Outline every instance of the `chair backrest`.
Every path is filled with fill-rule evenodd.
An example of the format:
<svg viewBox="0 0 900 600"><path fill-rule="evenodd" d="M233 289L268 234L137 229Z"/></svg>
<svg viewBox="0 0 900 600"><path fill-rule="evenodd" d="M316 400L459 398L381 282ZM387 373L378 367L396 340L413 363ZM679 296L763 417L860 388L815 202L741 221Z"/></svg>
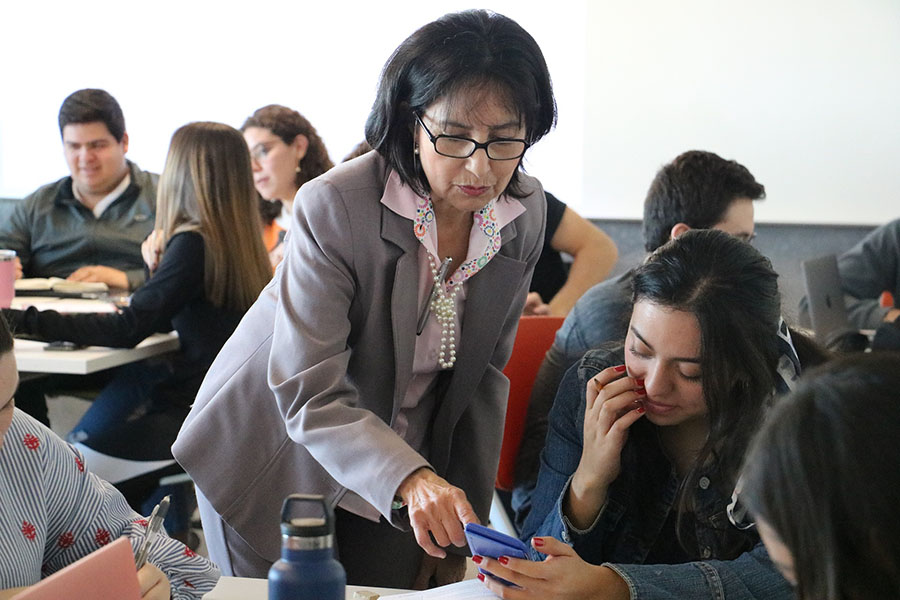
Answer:
<svg viewBox="0 0 900 600"><path fill-rule="evenodd" d="M564 317L540 316L523 316L520 320L510 359L503 372L511 380L500 460L495 486L502 490L511 490L514 482L515 461L524 430L530 395L536 375L546 353L552 344L556 332L563 323Z"/></svg>

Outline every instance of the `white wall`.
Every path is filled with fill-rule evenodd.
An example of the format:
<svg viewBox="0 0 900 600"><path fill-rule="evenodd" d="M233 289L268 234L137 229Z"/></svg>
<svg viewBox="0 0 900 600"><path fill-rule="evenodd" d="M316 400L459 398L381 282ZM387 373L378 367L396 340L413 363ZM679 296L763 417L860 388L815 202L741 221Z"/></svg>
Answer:
<svg viewBox="0 0 900 600"><path fill-rule="evenodd" d="M554 79L560 115L559 127L529 153L527 166L547 187L589 217L639 218L645 189L657 168L683 150L702 147L743 162L767 187L770 199L759 206L759 217L766 221L876 223L898 215L900 174L900 3L895 0L702 0L564 1L496 0L487 6L517 19L541 43ZM160 171L172 131L190 120L218 120L237 126L256 108L274 101L300 110L317 126L334 160L340 160L361 137L381 66L398 43L417 27L446 12L472 6L451 1L365 3L262 0L241 3L163 0L147 3L90 0L76 3L56 1L0 4L0 197L19 197L66 173L55 118L65 95L81 87L103 87L123 105L131 141L129 156L144 168Z"/></svg>

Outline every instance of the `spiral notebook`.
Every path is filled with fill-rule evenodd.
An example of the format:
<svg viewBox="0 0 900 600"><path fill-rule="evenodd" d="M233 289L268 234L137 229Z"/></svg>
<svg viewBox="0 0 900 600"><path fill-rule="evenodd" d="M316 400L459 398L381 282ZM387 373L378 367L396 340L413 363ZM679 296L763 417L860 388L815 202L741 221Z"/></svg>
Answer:
<svg viewBox="0 0 900 600"><path fill-rule="evenodd" d="M63 598L101 600L141 600L140 588L138 583L132 547L127 537L122 537L97 550L49 576L15 596L15 600L58 600Z"/></svg>

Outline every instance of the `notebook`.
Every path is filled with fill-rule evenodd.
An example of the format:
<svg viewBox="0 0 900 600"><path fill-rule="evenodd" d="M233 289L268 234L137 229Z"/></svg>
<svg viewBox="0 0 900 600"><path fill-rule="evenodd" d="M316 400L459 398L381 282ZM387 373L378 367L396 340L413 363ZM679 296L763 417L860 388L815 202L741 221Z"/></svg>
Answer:
<svg viewBox="0 0 900 600"><path fill-rule="evenodd" d="M826 346L853 330L849 323L837 262L835 255L829 255L805 261L802 265L811 322L816 341Z"/></svg>
<svg viewBox="0 0 900 600"><path fill-rule="evenodd" d="M128 538L122 537L71 564L15 596L16 600L58 600L62 598L81 598L95 600L142 600L136 572L133 551Z"/></svg>

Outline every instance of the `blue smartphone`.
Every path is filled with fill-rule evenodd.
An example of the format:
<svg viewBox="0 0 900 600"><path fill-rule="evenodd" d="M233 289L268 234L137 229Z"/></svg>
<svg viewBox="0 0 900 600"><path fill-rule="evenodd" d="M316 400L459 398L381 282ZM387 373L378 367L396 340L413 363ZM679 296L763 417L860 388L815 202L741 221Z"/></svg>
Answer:
<svg viewBox="0 0 900 600"><path fill-rule="evenodd" d="M529 560L528 547L521 540L481 525L474 523L466 523L464 530L470 549L474 555L479 555L497 559L504 556ZM480 572L508 586L515 586L512 583L485 571L479 567Z"/></svg>

